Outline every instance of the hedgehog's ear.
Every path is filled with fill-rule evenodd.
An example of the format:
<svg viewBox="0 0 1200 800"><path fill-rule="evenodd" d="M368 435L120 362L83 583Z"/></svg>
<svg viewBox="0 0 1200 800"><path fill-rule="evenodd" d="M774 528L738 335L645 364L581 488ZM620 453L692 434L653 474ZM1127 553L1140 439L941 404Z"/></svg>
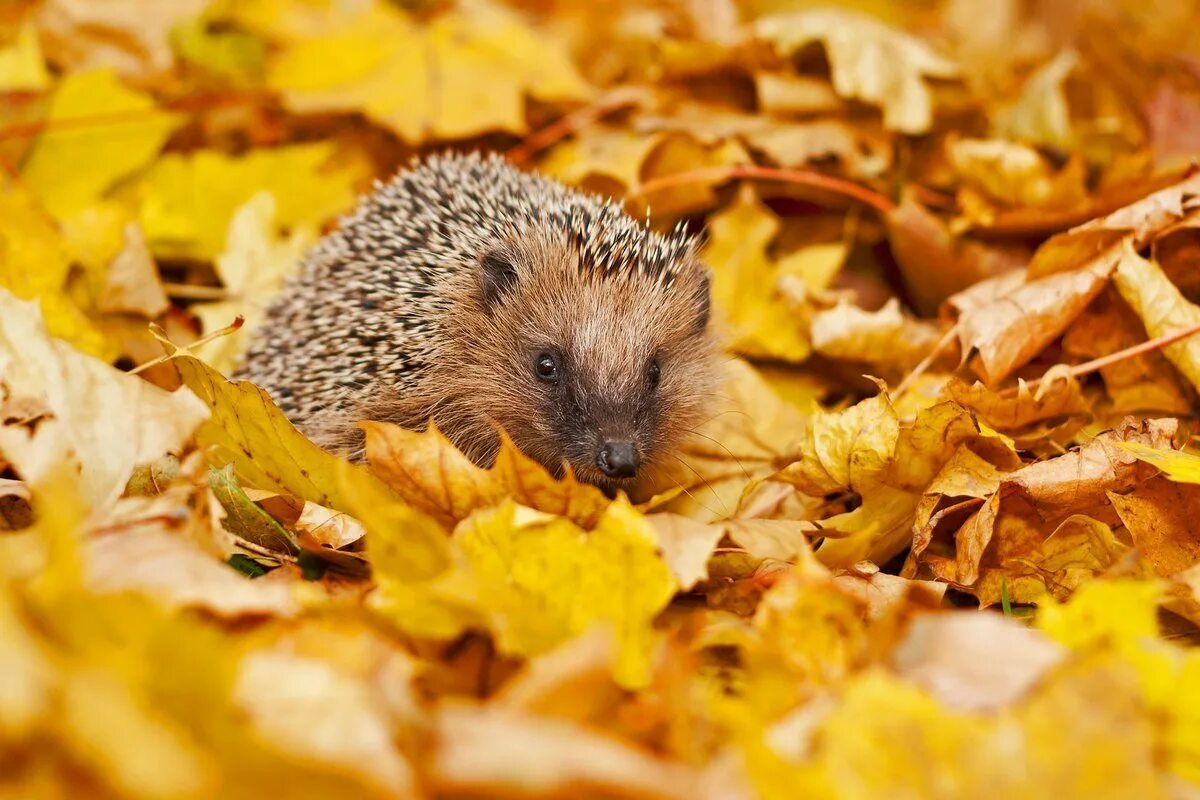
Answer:
<svg viewBox="0 0 1200 800"><path fill-rule="evenodd" d="M707 269L701 269L694 294L694 305L696 309L696 316L693 325L693 332L699 334L704 332L708 325L711 312L711 293L710 278Z"/></svg>
<svg viewBox="0 0 1200 800"><path fill-rule="evenodd" d="M490 309L509 291L514 287L517 281L517 271L509 254L501 250L492 250L484 253L480 260L477 274L483 301L485 307Z"/></svg>

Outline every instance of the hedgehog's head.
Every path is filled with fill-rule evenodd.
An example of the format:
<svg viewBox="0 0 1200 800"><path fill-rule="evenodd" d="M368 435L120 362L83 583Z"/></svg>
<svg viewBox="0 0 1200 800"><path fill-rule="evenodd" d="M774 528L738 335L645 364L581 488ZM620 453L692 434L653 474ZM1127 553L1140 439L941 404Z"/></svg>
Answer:
<svg viewBox="0 0 1200 800"><path fill-rule="evenodd" d="M610 489L631 484L653 464L670 461L684 436L700 422L716 387L715 354L710 328L709 280L705 268L697 261L691 241L681 236L659 237L622 216L616 230L603 226L589 231L574 224L559 233L536 232L506 237L481 253L464 300L467 313L452 315L464 323L452 335L457 388L472 394L457 401L459 408L502 426L522 450L557 473L567 464L581 479Z"/></svg>

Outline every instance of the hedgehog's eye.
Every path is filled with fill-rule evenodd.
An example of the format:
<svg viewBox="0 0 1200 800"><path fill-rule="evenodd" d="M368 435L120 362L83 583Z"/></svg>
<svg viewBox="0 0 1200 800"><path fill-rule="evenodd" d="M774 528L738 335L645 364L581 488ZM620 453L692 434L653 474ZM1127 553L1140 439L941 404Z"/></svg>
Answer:
<svg viewBox="0 0 1200 800"><path fill-rule="evenodd" d="M661 368L657 358L651 361L648 367L647 374L647 380L651 390L657 388L661 377Z"/></svg>
<svg viewBox="0 0 1200 800"><path fill-rule="evenodd" d="M560 374L560 367L558 359L553 353L547 352L542 352L537 357L534 367L538 379L548 383L555 383L559 380Z"/></svg>

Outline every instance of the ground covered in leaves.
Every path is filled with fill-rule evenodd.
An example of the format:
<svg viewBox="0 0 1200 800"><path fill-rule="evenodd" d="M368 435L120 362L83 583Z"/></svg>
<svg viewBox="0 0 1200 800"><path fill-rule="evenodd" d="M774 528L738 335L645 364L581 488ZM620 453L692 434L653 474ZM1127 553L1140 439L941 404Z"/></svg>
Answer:
<svg viewBox="0 0 1200 800"><path fill-rule="evenodd" d="M1192 3L1114 0L807 4L719 0L608 3L384 0L41 0L0 6L0 796L25 798L502 797L1200 797L1200 457L1189 452L1200 370L1200 174L1200 20ZM515 163L616 198L653 226L701 229L729 359L721 406L661 483L618 498L547 472L508 446L486 470L465 459L440 434L367 423L369 468L323 452L295 431L259 388L224 378L302 252L365 190L417 154L448 147L502 150Z"/></svg>

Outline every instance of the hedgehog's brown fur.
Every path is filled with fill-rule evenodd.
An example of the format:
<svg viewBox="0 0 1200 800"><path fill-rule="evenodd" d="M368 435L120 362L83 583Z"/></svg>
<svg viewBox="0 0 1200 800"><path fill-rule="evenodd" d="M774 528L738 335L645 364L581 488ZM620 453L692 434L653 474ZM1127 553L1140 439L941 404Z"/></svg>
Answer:
<svg viewBox="0 0 1200 800"><path fill-rule="evenodd" d="M522 450L556 472L567 462L582 479L602 485L617 483L597 468L596 447L608 437L633 440L642 467L669 459L681 438L700 418L715 381L714 350L708 324L708 279L687 236L655 234L625 215L618 207L509 166L497 157L446 155L417 164L380 187L315 248L298 277L285 290L249 350L242 373L267 389L299 426L327 448L362 454L357 420L377 418L420 429L431 419L477 463L489 464L499 444L494 425L503 427ZM551 352L562 368L552 386L535 376L535 360ZM648 373L654 362L661 376L656 386Z"/></svg>

